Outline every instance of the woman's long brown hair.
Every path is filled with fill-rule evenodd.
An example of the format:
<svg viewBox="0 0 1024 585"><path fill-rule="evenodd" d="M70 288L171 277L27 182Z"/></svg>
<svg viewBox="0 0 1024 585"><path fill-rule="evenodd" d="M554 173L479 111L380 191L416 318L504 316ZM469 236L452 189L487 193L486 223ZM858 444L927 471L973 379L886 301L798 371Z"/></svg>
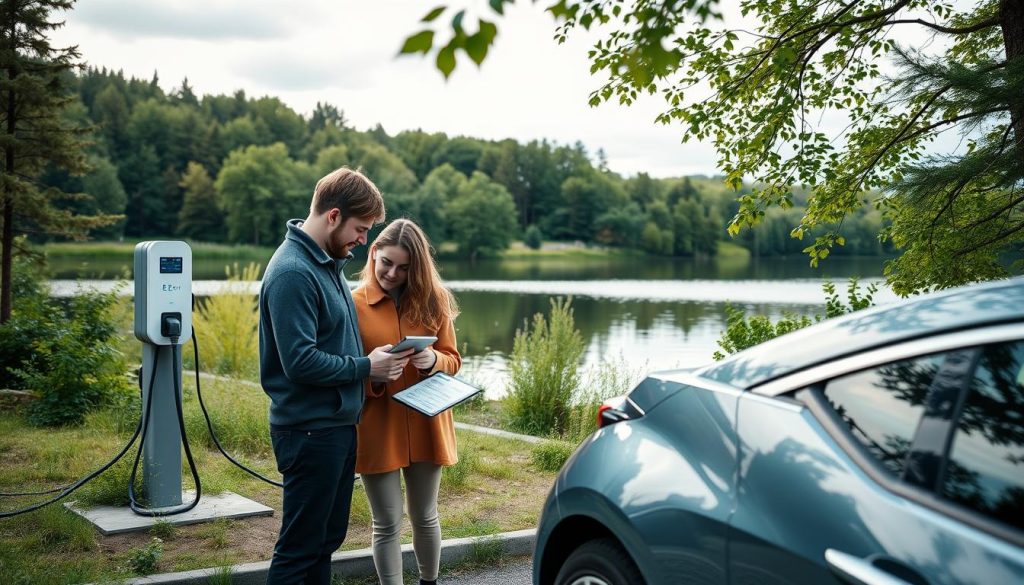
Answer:
<svg viewBox="0 0 1024 585"><path fill-rule="evenodd" d="M397 219L384 228L371 245L371 254L361 274L361 280L364 285L376 279L374 271L373 251L384 247L401 246L409 255L409 265L406 282L401 298L403 315L413 323L424 326L432 330L439 330L448 320L454 320L459 312L455 297L443 286L435 264L432 249L422 229L413 221L406 219Z"/></svg>

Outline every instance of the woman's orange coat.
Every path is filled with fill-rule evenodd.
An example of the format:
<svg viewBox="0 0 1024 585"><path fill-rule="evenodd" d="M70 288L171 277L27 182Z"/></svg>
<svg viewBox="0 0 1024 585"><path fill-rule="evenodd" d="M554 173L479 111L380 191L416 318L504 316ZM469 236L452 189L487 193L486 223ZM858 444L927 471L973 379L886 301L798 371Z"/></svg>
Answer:
<svg viewBox="0 0 1024 585"><path fill-rule="evenodd" d="M399 379L385 384L366 383L366 398L360 423L357 427L358 441L356 471L361 474L385 473L406 467L413 462L432 462L439 465L453 465L458 461L456 440L451 410L447 410L434 417L427 417L392 399L392 395L414 384L438 370L453 375L461 368L461 357L456 348L456 337L453 323L449 321L438 330L431 330L400 317L393 300L374 279L353 291L359 326L366 356L375 348L387 344L396 344L405 336L433 335L439 339L431 346L438 359L430 372L421 372L410 362Z"/></svg>

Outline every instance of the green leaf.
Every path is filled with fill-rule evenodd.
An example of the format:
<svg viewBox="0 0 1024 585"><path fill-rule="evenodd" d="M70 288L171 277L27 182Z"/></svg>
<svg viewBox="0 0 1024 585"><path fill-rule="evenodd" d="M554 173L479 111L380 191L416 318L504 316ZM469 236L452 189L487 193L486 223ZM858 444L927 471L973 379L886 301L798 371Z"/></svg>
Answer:
<svg viewBox="0 0 1024 585"><path fill-rule="evenodd" d="M442 73L447 80L456 65L455 50L453 43L450 43L440 50L437 55L436 62L437 67Z"/></svg>
<svg viewBox="0 0 1024 585"><path fill-rule="evenodd" d="M447 8L446 6L442 5L433 9L425 16L423 18L420 22L431 22L443 13Z"/></svg>
<svg viewBox="0 0 1024 585"><path fill-rule="evenodd" d="M498 30L496 24L480 19L479 22L479 29L477 34L487 41L488 44L493 44L493 40L497 35Z"/></svg>
<svg viewBox="0 0 1024 585"><path fill-rule="evenodd" d="M499 14L503 16L503 7L506 0L490 0L489 3L492 9Z"/></svg>
<svg viewBox="0 0 1024 585"><path fill-rule="evenodd" d="M487 54L489 46L489 42L483 38L481 34L477 33L466 38L465 45L465 50L467 54L478 66L483 62Z"/></svg>
<svg viewBox="0 0 1024 585"><path fill-rule="evenodd" d="M407 38L399 53L401 54L417 53L417 52L426 54L431 48L433 43L434 31L430 30L425 30Z"/></svg>
<svg viewBox="0 0 1024 585"><path fill-rule="evenodd" d="M459 34L462 30L462 21L465 14L465 10L461 10L453 17L452 22L452 28Z"/></svg>

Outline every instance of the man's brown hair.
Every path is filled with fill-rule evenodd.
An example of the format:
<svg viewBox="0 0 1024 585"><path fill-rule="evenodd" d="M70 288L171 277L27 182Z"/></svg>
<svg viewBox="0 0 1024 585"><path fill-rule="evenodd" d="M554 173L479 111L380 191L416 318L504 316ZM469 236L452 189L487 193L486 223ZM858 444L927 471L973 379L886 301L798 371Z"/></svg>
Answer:
<svg viewBox="0 0 1024 585"><path fill-rule="evenodd" d="M343 219L355 217L372 219L375 223L382 222L385 217L385 208L382 195L374 183L359 171L343 166L321 178L316 185L311 206L313 213L321 215L336 207L340 210Z"/></svg>

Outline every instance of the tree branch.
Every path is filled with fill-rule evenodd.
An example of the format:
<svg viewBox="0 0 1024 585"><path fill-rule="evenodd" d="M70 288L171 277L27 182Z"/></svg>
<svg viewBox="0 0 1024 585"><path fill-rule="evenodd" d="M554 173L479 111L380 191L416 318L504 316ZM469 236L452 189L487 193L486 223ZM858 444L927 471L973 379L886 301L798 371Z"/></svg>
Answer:
<svg viewBox="0 0 1024 585"><path fill-rule="evenodd" d="M973 25L959 28L953 27L948 27L920 19L911 19L893 20L887 22L890 24L920 24L943 33L957 35L973 33L999 24L998 16L981 21Z"/></svg>
<svg viewBox="0 0 1024 585"><path fill-rule="evenodd" d="M1014 227L1009 228L978 244L969 248L965 248L955 253L954 256L958 258L978 249L998 242L1005 239L1017 232L1024 230L1024 222L1022 222Z"/></svg>

